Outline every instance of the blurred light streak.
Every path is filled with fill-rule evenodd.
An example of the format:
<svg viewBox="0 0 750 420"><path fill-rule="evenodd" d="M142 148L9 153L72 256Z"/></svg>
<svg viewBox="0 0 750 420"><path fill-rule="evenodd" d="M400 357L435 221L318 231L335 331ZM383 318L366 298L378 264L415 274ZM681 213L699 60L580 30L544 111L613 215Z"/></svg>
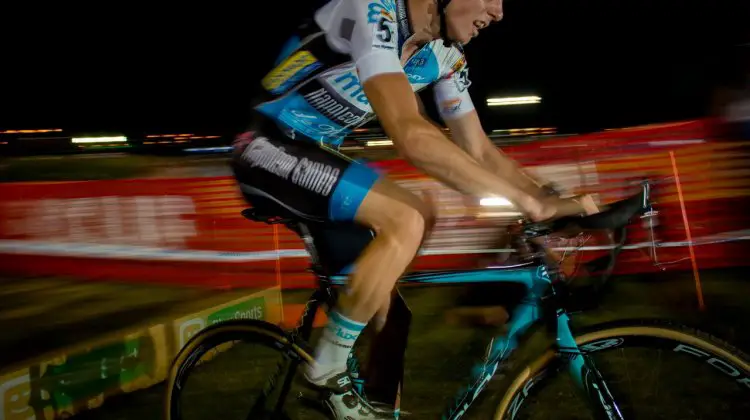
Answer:
<svg viewBox="0 0 750 420"><path fill-rule="evenodd" d="M40 137L35 136L33 137L24 137L17 139L26 141L31 140L65 140L70 139L70 137L60 136Z"/></svg>
<svg viewBox="0 0 750 420"><path fill-rule="evenodd" d="M512 135L527 134L541 133L548 134L556 132L556 127L543 127L541 128L525 128L503 129L496 129L491 132L494 133L511 133Z"/></svg>
<svg viewBox="0 0 750 420"><path fill-rule="evenodd" d="M232 150L232 146L228 146L224 147L204 147L183 149L183 151L188 152L228 152Z"/></svg>
<svg viewBox="0 0 750 420"><path fill-rule="evenodd" d="M586 144L565 144L563 145L543 145L539 147L542 148L547 149L554 148L559 148L580 147L587 147L590 145Z"/></svg>
<svg viewBox="0 0 750 420"><path fill-rule="evenodd" d="M672 140L652 141L647 144L650 146L674 146L692 144L698 144L705 143L705 139L693 139L689 140Z"/></svg>
<svg viewBox="0 0 750 420"><path fill-rule="evenodd" d="M71 139L72 143L78 144L85 143L91 143L114 142L127 142L127 138L124 136L112 136L108 137L89 137L73 138Z"/></svg>
<svg viewBox="0 0 750 420"><path fill-rule="evenodd" d="M390 140L373 140L365 142L367 147L382 146L386 146L393 145L393 142Z"/></svg>
<svg viewBox="0 0 750 420"><path fill-rule="evenodd" d="M487 106L505 106L514 105L531 104L535 104L540 103L542 98L538 96L523 96L519 97L513 97L491 98L487 98Z"/></svg>
<svg viewBox="0 0 750 420"><path fill-rule="evenodd" d="M485 206L514 206L507 198L501 197L487 197L480 200L480 205Z"/></svg>
<svg viewBox="0 0 750 420"><path fill-rule="evenodd" d="M0 134L22 134L39 133L58 132L62 132L62 129L24 129L22 130L12 130L0 131Z"/></svg>
<svg viewBox="0 0 750 420"><path fill-rule="evenodd" d="M518 217L522 216L522 213L518 212L488 212L484 213L477 213L477 217L480 218L487 218L508 217Z"/></svg>
<svg viewBox="0 0 750 420"><path fill-rule="evenodd" d="M166 138L175 137L190 136L194 134L156 134L154 135L147 135L146 138Z"/></svg>

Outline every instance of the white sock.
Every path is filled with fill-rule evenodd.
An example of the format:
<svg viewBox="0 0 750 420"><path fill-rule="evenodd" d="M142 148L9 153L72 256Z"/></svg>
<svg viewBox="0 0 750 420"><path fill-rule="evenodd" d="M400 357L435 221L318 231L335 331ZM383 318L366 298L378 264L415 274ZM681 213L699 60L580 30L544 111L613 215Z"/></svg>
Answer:
<svg viewBox="0 0 750 420"><path fill-rule="evenodd" d="M347 360L353 346L366 324L354 321L342 315L336 311L329 312L329 320L317 345L315 352L315 363L309 366L307 374L309 379L316 383L315 379L320 378L322 382L329 377L332 372L339 373L347 370Z"/></svg>

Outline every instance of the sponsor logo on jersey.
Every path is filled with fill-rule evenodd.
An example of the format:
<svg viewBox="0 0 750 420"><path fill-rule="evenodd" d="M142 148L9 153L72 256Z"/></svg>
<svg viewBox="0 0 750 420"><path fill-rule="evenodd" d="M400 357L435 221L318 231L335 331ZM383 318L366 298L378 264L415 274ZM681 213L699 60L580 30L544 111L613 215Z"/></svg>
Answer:
<svg viewBox="0 0 750 420"><path fill-rule="evenodd" d="M277 147L269 142L267 138L263 137L258 137L246 148L241 157L249 163L252 168L258 167L278 176L287 179L289 175L299 162L298 158L285 152L285 147Z"/></svg>
<svg viewBox="0 0 750 420"><path fill-rule="evenodd" d="M454 78L458 91L461 92L465 91L472 83L468 77L468 68L465 68L459 72L455 73Z"/></svg>
<svg viewBox="0 0 750 420"><path fill-rule="evenodd" d="M292 172L291 179L292 182L304 188L326 197L329 196L340 175L340 169L320 162L315 162L303 157Z"/></svg>
<svg viewBox="0 0 750 420"><path fill-rule="evenodd" d="M358 124L362 120L364 116L358 108L342 100L335 94L324 87L321 87L304 95L304 99L314 108L331 121L336 122L345 127Z"/></svg>
<svg viewBox="0 0 750 420"><path fill-rule="evenodd" d="M249 163L251 167L259 167L275 175L288 180L299 186L322 196L329 196L340 175L340 169L320 162L312 161L306 158L301 159L286 152L285 147L278 147L272 144L264 137L258 137L243 151L242 158Z"/></svg>
<svg viewBox="0 0 750 420"><path fill-rule="evenodd" d="M274 94L282 93L290 87L323 65L308 51L303 50L291 55L262 79L262 85L265 89Z"/></svg>
<svg viewBox="0 0 750 420"><path fill-rule="evenodd" d="M368 23L378 23L384 18L392 22L396 21L395 20L396 6L394 0L379 0L368 3Z"/></svg>
<svg viewBox="0 0 750 420"><path fill-rule="evenodd" d="M418 73L424 72L424 69L428 62L428 56L433 53L427 49L426 54L424 50L420 50L420 51L409 59L404 67L404 70L407 74L410 80L418 81L426 79Z"/></svg>
<svg viewBox="0 0 750 420"><path fill-rule="evenodd" d="M427 44L410 58L404 67L405 72L414 89L417 90L437 80L440 76L441 69L439 63L439 58L435 56L435 52L431 48L431 44Z"/></svg>
<svg viewBox="0 0 750 420"><path fill-rule="evenodd" d="M372 111L368 101L354 69L351 67L343 69L329 70L319 78L303 85L299 88L298 92L309 106L332 122L344 127L352 127L362 124Z"/></svg>
<svg viewBox="0 0 750 420"><path fill-rule="evenodd" d="M351 68L343 71L336 71L332 72L325 78L325 82L332 88L341 95L357 105L362 105L369 108L369 102L365 93L361 85L355 69Z"/></svg>
<svg viewBox="0 0 750 420"><path fill-rule="evenodd" d="M462 102L463 101L459 98L447 99L449 100L442 101L440 105L441 113L445 115L449 115L455 113L459 109Z"/></svg>
<svg viewBox="0 0 750 420"><path fill-rule="evenodd" d="M456 61L452 67L452 71L454 72L458 72L459 71L463 68L466 63L466 59L462 54L459 59Z"/></svg>
<svg viewBox="0 0 750 420"><path fill-rule="evenodd" d="M428 79L427 78L423 76L418 74L408 73L407 76L410 83L417 83L424 82Z"/></svg>

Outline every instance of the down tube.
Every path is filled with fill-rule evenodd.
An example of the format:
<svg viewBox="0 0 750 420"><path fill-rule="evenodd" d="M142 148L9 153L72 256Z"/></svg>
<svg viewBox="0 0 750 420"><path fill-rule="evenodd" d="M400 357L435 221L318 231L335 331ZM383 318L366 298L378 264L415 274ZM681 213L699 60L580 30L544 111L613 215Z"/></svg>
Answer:
<svg viewBox="0 0 750 420"><path fill-rule="evenodd" d="M599 419L622 420L623 416L609 389L590 356L582 354L574 338L569 325L569 316L560 308L557 313L557 342L560 355L569 360L568 369L571 376L579 389L589 401L594 412L595 418Z"/></svg>
<svg viewBox="0 0 750 420"><path fill-rule="evenodd" d="M508 325L508 335L495 337L484 359L472 369L469 385L461 390L442 416L442 420L456 420L461 418L480 394L494 375L502 362L517 348L519 337L523 334L542 317L540 301L543 294L549 286L550 281L545 268L534 268L525 270L525 277L518 272L514 273L515 281L524 280L520 282L527 286L527 296L515 307Z"/></svg>

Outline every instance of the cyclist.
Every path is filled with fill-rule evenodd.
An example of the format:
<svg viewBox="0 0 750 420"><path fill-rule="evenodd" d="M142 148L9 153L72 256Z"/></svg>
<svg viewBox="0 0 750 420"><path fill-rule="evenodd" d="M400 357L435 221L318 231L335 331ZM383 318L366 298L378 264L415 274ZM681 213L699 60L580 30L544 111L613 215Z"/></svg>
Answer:
<svg viewBox="0 0 750 420"><path fill-rule="evenodd" d="M338 419L393 418L393 414L375 409L356 393L346 371L346 359L364 326L375 316L376 324L383 324L393 287L415 256L434 220L433 210L418 197L367 166L341 155L336 150L346 135L376 116L399 153L416 167L461 192L480 197L503 196L512 201L534 221L584 212L581 202L548 197L513 161L495 148L485 134L469 95L468 67L461 46L477 36L480 30L503 18L502 0L331 0L322 5L285 45L274 67L261 81L263 93L254 108L255 119L251 130L237 137L232 165L241 190L251 205L271 201L298 215L317 220L348 221L371 227L376 235L356 261L338 307L329 314L329 320L315 352L315 361L304 373L309 382L332 392L327 403ZM423 115L416 92L432 85L440 114L450 130L453 142Z"/></svg>

